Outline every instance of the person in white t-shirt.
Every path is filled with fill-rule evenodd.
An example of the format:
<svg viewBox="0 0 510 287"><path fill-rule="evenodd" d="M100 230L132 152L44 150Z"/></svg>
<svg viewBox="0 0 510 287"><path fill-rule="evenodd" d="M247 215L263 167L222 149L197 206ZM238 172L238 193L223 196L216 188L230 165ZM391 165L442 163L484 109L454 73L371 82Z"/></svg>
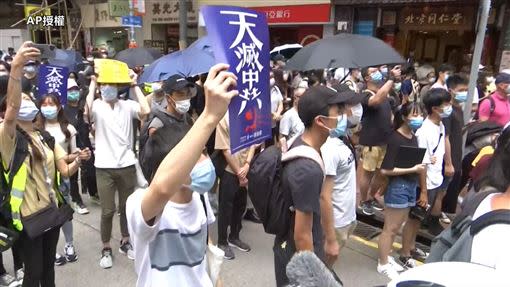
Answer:
<svg viewBox="0 0 510 287"><path fill-rule="evenodd" d="M210 160L202 152L211 134L225 114L231 99L238 95L238 91L229 89L236 86L236 76L228 72L228 65L218 64L209 71L207 80L204 85L205 94L207 99L204 111L198 118L193 126L184 137L162 161L148 188L144 190L138 190L129 197L127 206L128 220L132 238L135 243L135 265L138 276L137 287L173 286L180 287L215 286L207 273L206 249L207 227L214 219L206 198L207 220L199 194L205 194L212 186L215 179L214 168Z"/></svg>
<svg viewBox="0 0 510 287"><path fill-rule="evenodd" d="M287 145L287 141L292 138L303 133L305 128L303 122L299 117L297 108L298 104L300 98L308 88L308 85L306 81L301 81L298 86L294 91L294 98L293 107L286 112L284 114L280 122L280 129L279 127L280 135L280 143L284 152L288 149Z"/></svg>
<svg viewBox="0 0 510 287"><path fill-rule="evenodd" d="M270 99L271 103L272 125L272 139L266 142L266 147L267 147L275 143L275 139L278 135L277 125L280 121L282 117L283 107L283 97L282 93L276 84L276 81L274 77L274 73L270 71Z"/></svg>
<svg viewBox="0 0 510 287"><path fill-rule="evenodd" d="M134 128L133 119L141 120L150 113L150 108L145 97L137 83L137 75L130 70L131 83L129 92L135 94L138 102L131 100L118 100L119 85L111 82L116 79L109 79L100 71L99 78L92 77L86 102L95 126L95 163L98 189L101 205L101 237L103 248L101 252L100 266L105 269L111 268L113 264L112 249L110 244L113 218L116 212L120 213L120 226L122 238L120 244L119 252L134 260L133 248L129 241L129 234L126 217L125 208L126 201L129 195L134 192L137 181L137 172L135 166L137 160L132 148ZM97 82L102 97L94 100ZM116 206L115 197L116 190L118 194L118 207ZM116 75L118 79L124 75Z"/></svg>
<svg viewBox="0 0 510 287"><path fill-rule="evenodd" d="M326 232L324 233L336 236L329 239L327 235L325 240L336 241L339 254L346 243L349 237L353 233L356 226L356 159L353 151L354 147L349 148L344 141L347 128L347 115L343 115L342 122L345 122L344 134L340 137L329 137L321 148L321 153L324 160L325 172L326 177L322 187L322 191L323 201L332 203L325 209L325 213L321 215L324 221L329 223L328 229L334 228L334 232ZM328 263L331 267L337 258L330 258ZM334 241L332 245L336 245Z"/></svg>
<svg viewBox="0 0 510 287"><path fill-rule="evenodd" d="M416 133L419 147L427 149L425 157L427 166L427 179L428 201L431 206L429 222L429 232L437 236L443 229L439 222L439 218L441 214L442 201L449 183L443 179L443 164L446 151L446 138L445 127L442 122L442 119L447 118L452 114L453 108L451 102L451 96L449 92L443 89L436 88L429 91L422 100L428 114L428 116Z"/></svg>
<svg viewBox="0 0 510 287"><path fill-rule="evenodd" d="M436 83L434 83L431 87L431 89L438 88L446 90L448 90L448 88L446 84L448 77L454 73L454 67L448 64L443 64L439 67L438 72L438 77Z"/></svg>

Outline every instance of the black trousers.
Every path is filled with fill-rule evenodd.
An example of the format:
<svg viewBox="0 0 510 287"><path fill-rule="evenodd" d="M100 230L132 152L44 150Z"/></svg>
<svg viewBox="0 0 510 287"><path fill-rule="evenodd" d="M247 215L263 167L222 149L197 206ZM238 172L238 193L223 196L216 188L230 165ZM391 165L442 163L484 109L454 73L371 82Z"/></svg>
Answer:
<svg viewBox="0 0 510 287"><path fill-rule="evenodd" d="M220 179L219 196L218 234L218 244L223 245L227 244L227 235L229 225L230 227L230 234L228 238L233 239L239 239L239 234L242 227L242 220L247 204L247 192L246 188L240 188L237 176L225 171Z"/></svg>
<svg viewBox="0 0 510 287"><path fill-rule="evenodd" d="M75 173L74 175L70 177L70 194L73 202L74 202L81 205L82 203L83 205L83 201L79 192L78 179L78 173Z"/></svg>
<svg viewBox="0 0 510 287"><path fill-rule="evenodd" d="M455 172L449 185L442 203L442 211L448 213L456 213L457 201L458 203L458 197L462 187L461 185L462 183L462 172L461 170L456 168Z"/></svg>
<svg viewBox="0 0 510 287"><path fill-rule="evenodd" d="M82 186L82 193L84 193L88 192L90 196L97 196L98 194L97 182L96 175L96 170L94 165L95 157L93 151L90 159L83 164L81 168L82 176L81 180Z"/></svg>
<svg viewBox="0 0 510 287"><path fill-rule="evenodd" d="M29 238L27 234L23 232L20 236L20 242L22 250L22 256L25 268L24 271L23 287L55 287L55 276L54 265L57 246L60 230L60 228L55 228L46 232L42 235L34 239Z"/></svg>
<svg viewBox="0 0 510 287"><path fill-rule="evenodd" d="M276 286L279 287L287 286L289 284L289 280L286 273L286 268L292 257L296 251L293 240L287 240L275 237L273 249L274 259L274 265L276 282Z"/></svg>
<svg viewBox="0 0 510 287"><path fill-rule="evenodd" d="M21 247L19 241L16 241L11 248L13 259L14 267L14 271L15 271L22 268L23 266L22 256L21 251ZM7 271L3 263L3 253L0 253L0 275L7 273Z"/></svg>

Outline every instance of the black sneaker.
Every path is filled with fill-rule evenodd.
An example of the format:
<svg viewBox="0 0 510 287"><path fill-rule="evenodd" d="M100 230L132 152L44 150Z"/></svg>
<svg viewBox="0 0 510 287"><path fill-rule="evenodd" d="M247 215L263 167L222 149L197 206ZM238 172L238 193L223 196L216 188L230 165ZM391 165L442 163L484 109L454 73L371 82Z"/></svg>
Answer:
<svg viewBox="0 0 510 287"><path fill-rule="evenodd" d="M61 266L65 264L67 263L65 262L67 262L65 257L57 253L55 259L55 265L57 266Z"/></svg>
<svg viewBox="0 0 510 287"><path fill-rule="evenodd" d="M119 251L122 254L127 255L128 258L132 260L134 260L135 259L133 247L129 241L124 242L124 244L121 240Z"/></svg>
<svg viewBox="0 0 510 287"><path fill-rule="evenodd" d="M262 222L254 209L247 209L247 210L244 216L244 219L252 222L257 224L261 224Z"/></svg>
<svg viewBox="0 0 510 287"><path fill-rule="evenodd" d="M430 217L429 225L428 227L428 231L431 235L436 236L440 234L444 229L440 223L439 221L439 217L437 217L433 216L435 217Z"/></svg>
<svg viewBox="0 0 510 287"><path fill-rule="evenodd" d="M224 259L228 260L232 260L235 259L235 255L233 251L229 245L218 245L218 249L219 248L224 251Z"/></svg>
<svg viewBox="0 0 510 287"><path fill-rule="evenodd" d="M416 248L412 250L411 251L411 257L415 259L420 261L425 262L425 261L429 254L421 249L420 248Z"/></svg>
<svg viewBox="0 0 510 287"><path fill-rule="evenodd" d="M417 267L418 265L417 261L411 257L399 256L398 261L399 259L399 262L403 267L407 269L411 269Z"/></svg>
<svg viewBox="0 0 510 287"><path fill-rule="evenodd" d="M368 216L373 216L375 213L373 208L370 202L368 201L364 202L362 202L359 208L363 214L367 215Z"/></svg>
<svg viewBox="0 0 510 287"><path fill-rule="evenodd" d="M229 239L228 241L228 245L232 247L236 247L238 249L244 252L248 252L251 251L251 247L250 246L239 239Z"/></svg>
<svg viewBox="0 0 510 287"><path fill-rule="evenodd" d="M378 211L382 211L384 210L384 206L383 206L376 200L374 199L370 201L370 204L373 209Z"/></svg>

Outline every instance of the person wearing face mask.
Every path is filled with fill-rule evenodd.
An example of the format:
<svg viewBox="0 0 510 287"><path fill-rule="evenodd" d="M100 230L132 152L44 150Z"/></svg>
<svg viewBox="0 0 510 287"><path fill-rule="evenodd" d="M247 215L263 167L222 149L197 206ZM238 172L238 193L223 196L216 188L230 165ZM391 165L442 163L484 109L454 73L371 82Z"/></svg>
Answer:
<svg viewBox="0 0 510 287"><path fill-rule="evenodd" d="M154 107L146 122L141 129L140 134L140 144L139 161L145 177L150 182L163 158L180 140L189 130L192 125L192 120L188 113L191 98L196 96L197 90L195 85L179 75L173 75L164 81L161 91L165 95L166 109L164 110L159 107Z"/></svg>
<svg viewBox="0 0 510 287"><path fill-rule="evenodd" d="M383 77L383 79L387 79L388 77L388 66L386 65L382 65L384 66L380 66L379 70L381 73Z"/></svg>
<svg viewBox="0 0 510 287"><path fill-rule="evenodd" d="M480 103L479 112L479 121L490 121L498 124L503 127L510 119L510 74L505 73L501 73L496 76L495 81L496 87L496 91L487 98Z"/></svg>
<svg viewBox="0 0 510 287"><path fill-rule="evenodd" d="M421 125L423 121L423 114L418 103L406 103L396 112L394 122L395 130L389 139L387 151L382 166L382 174L389 177L389 183L387 189L384 194L385 208L384 213L384 225L383 230L379 238L378 246L379 256L377 271L381 274L393 279L398 276L398 272L403 270L401 264L408 268L412 268L417 265L416 261L408 254L404 254L399 258L400 264L391 256L390 255L393 243L398 232L407 219L411 207L413 207L417 204L424 207L427 207L427 198L425 165L420 163L410 168L401 168L395 167L395 162L399 155L399 150L401 146L418 147L418 140L414 133ZM416 192L417 188L421 188L422 191L418 199ZM404 240L406 234L404 228Z"/></svg>
<svg viewBox="0 0 510 287"><path fill-rule="evenodd" d="M0 61L0 76L4 76L7 75L8 77L10 70L10 65L7 63L3 61Z"/></svg>
<svg viewBox="0 0 510 287"><path fill-rule="evenodd" d="M0 151L4 168L11 160L16 163L11 166L18 166L17 170L10 170L10 178L12 186L10 197L10 205L13 225L20 233L19 243L22 247L22 254L25 271L22 286L28 287L43 286L55 286L55 279L54 264L60 226L55 226L56 222L48 222L47 213L37 213L43 210L53 210L52 205L69 210L59 188L57 170L62 177L68 177L77 172L82 161L90 159L90 153L85 150L81 151L74 161L69 164L67 155L60 145L54 143L53 139L47 132L37 130L34 123L35 116L40 112L28 95L22 95L20 84L24 66L28 60L33 60L40 56L40 51L33 47L31 42L25 42L14 58L7 91L6 109L4 121L0 126ZM37 218L36 222L30 221L28 217ZM18 151L27 151L22 153Z"/></svg>
<svg viewBox="0 0 510 287"><path fill-rule="evenodd" d="M367 89L362 94L363 116L361 129L359 143L363 148L361 157L362 159L362 165L360 165L360 183L361 203L360 208L363 213L370 216L374 214L374 208L382 211L382 206L373 198L383 184L383 179L379 172L386 150L387 141L393 130L392 125L392 109L389 96L395 82L400 79L401 71L399 66L395 66L391 71L391 75L386 83L381 73L377 67L367 67L362 69L362 75L367 85Z"/></svg>
<svg viewBox="0 0 510 287"><path fill-rule="evenodd" d="M287 141L294 137L303 133L304 131L304 127L303 123L299 117L297 108L298 106L299 100L303 94L308 88L308 82L302 81L294 91L294 98L293 107L286 112L284 114L280 123L279 132L280 130L280 143L284 152L288 150Z"/></svg>
<svg viewBox="0 0 510 287"><path fill-rule="evenodd" d="M236 85L236 77L228 71L228 65L220 64L211 68L204 86L206 103L204 111L181 141L165 156L148 188L136 190L129 198L127 204L128 222L136 248L135 268L138 278L136 286L143 287L148 286L193 287L197 286L212 287L213 283L207 272L206 250L207 246L207 226L214 221L214 216L207 199L207 192L213 185L215 178L214 167L208 157L203 153L205 145L211 134L226 112L231 99L239 93L235 90L229 90ZM203 194L204 201L200 201Z"/></svg>
<svg viewBox="0 0 510 287"><path fill-rule="evenodd" d="M77 147L82 149L87 148L91 151L91 159L83 164L81 168L81 182L83 193L89 192L88 193L93 201L99 204L99 199L97 189L96 171L94 165L95 157L91 141L89 136L90 132L90 126L88 122L88 118L85 114L85 99L80 96L85 92L80 89L76 81L68 79L67 103L64 107L64 116L68 119L70 124L76 129L77 133L76 139ZM71 196L73 200L76 204L75 208L79 214L86 214L88 211L79 192L78 181L78 176L75 175L70 178Z"/></svg>
<svg viewBox="0 0 510 287"><path fill-rule="evenodd" d="M426 109L428 115L423 124L417 131L418 143L420 148L426 148L425 161L427 164L427 187L428 201L431 206L429 217L427 220L429 232L434 235L438 235L443 229L439 221L441 215L442 203L449 181L444 175L443 170L443 163L447 164L445 161L446 147L446 134L445 127L442 120L451 116L453 109L451 102L451 96L449 92L443 89L431 89L427 95L423 98L423 103Z"/></svg>
<svg viewBox="0 0 510 287"><path fill-rule="evenodd" d="M304 133L296 138L290 144L289 152L295 147L305 146L312 152L316 153L316 160L309 158L297 158L286 163L281 173L281 190L286 194L290 194L295 211L289 224L289 231L282 235L275 236L273 249L276 286L285 286L289 283L286 273L286 266L295 252L306 250L313 251L321 260L334 259L338 256L338 250L335 246L336 241L334 228L329 228L323 232L322 217L323 212L329 211L327 219L331 221L327 226L334 226L331 210L331 201L327 204L321 193L325 174L324 163L320 157L321 148L329 136L336 137L345 132L346 125L345 114L340 105L345 103L348 98L338 93L335 89L323 86L316 86L308 89L300 99L298 106L298 113L305 127ZM325 245L324 235L326 235L327 248Z"/></svg>
<svg viewBox="0 0 510 287"><path fill-rule="evenodd" d="M25 65L24 69L24 73L22 79L22 92L28 95L34 99L37 94L38 87L37 86L37 66L35 61L30 61Z"/></svg>
<svg viewBox="0 0 510 287"><path fill-rule="evenodd" d="M326 240L326 264L332 268L341 250L345 245L356 226L356 193L357 189L356 178L356 156L347 136L349 123L348 118L351 113L351 105L355 105L361 101L359 95L348 89L338 94L345 99L344 104L340 104L339 107L343 114L338 120L337 127L331 131L330 135L321 148L321 152L324 163L326 176L322 186L321 199L323 202L323 207L321 211L321 216L323 219L324 232Z"/></svg>
<svg viewBox="0 0 510 287"><path fill-rule="evenodd" d="M42 116L42 125L45 131L46 131L55 138L55 142L60 145L67 153L66 162L73 162L78 156L80 151L77 147L76 142L76 129L70 124L65 116L58 96L54 94L47 94L40 99L40 108ZM67 221L62 227L65 239L64 256L57 253L55 264L58 266L65 264L67 262L75 262L78 258L73 243L73 228L72 221ZM70 203L72 202L70 194L70 182L69 178L63 178L62 192L66 200ZM79 210L75 206L75 208L79 214L83 214L88 213L88 210Z"/></svg>
<svg viewBox="0 0 510 287"><path fill-rule="evenodd" d="M446 146L445 163L444 176L451 179L443 202L442 209L444 213L455 214L457 209L458 196L462 187L460 186L462 178L463 129L465 124L463 113L463 106L467 100L468 88L469 81L456 73L448 78L447 84L452 98L452 113L449 117L442 120L445 127L446 135ZM451 223L450 219L443 213L441 219L442 222L447 224Z"/></svg>
<svg viewBox="0 0 510 287"><path fill-rule="evenodd" d="M431 87L431 89L440 88L448 91L448 88L446 83L448 79L454 72L454 67L449 64L442 64L438 69L438 76L437 80Z"/></svg>
<svg viewBox="0 0 510 287"><path fill-rule="evenodd" d="M167 102L166 98L162 89L162 86L163 82L155 82L151 84L152 92L152 93L147 96L147 100L151 109L152 110L158 107L164 110L165 109L167 108Z"/></svg>
<svg viewBox="0 0 510 287"><path fill-rule="evenodd" d="M350 89L357 93L361 92L361 85L360 83L362 78L360 69L358 69L350 68L348 77L342 82L348 85Z"/></svg>
<svg viewBox="0 0 510 287"><path fill-rule="evenodd" d="M113 218L117 209L120 213L120 226L122 238L120 244L119 252L133 259L133 250L129 240L129 233L126 221L125 206L126 199L134 190L137 183L137 173L136 168L137 160L133 150L133 135L134 131L133 120L136 119L140 120L150 113L150 109L145 97L137 83L137 76L133 71L122 73L115 71L109 71L107 66L103 66L97 79L93 75L86 100L88 110L95 125L95 162L98 192L101 204L101 239L103 247L99 264L104 270L113 266L112 249L110 244ZM135 95L137 102L132 100L118 100L119 83L125 83L130 81L130 93ZM99 83L100 94L101 98L95 99L96 83ZM118 190L119 203L116 209L115 194Z"/></svg>

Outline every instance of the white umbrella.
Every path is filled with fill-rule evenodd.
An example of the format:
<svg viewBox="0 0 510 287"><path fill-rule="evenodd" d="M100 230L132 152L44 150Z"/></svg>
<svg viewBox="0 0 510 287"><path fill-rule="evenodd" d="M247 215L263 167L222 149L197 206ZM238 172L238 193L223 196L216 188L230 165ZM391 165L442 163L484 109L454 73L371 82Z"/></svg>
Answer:
<svg viewBox="0 0 510 287"><path fill-rule="evenodd" d="M303 46L299 44L284 44L286 45L279 46L274 48L270 53L272 57L277 54L281 54L287 59L291 58L296 52L300 50Z"/></svg>

